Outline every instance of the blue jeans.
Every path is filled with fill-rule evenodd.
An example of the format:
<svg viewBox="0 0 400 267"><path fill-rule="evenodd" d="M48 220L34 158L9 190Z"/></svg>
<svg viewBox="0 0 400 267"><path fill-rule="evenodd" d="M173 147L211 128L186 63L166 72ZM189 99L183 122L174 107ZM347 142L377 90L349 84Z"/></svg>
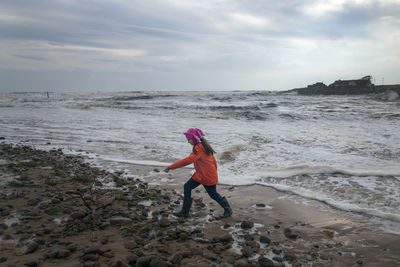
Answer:
<svg viewBox="0 0 400 267"><path fill-rule="evenodd" d="M191 178L184 184L184 199L189 200L191 199L191 190L199 186L202 183L197 182ZM208 194L211 198L219 203L222 199L222 197L216 190L216 185L209 186L205 185L202 186L206 189L206 190Z"/></svg>

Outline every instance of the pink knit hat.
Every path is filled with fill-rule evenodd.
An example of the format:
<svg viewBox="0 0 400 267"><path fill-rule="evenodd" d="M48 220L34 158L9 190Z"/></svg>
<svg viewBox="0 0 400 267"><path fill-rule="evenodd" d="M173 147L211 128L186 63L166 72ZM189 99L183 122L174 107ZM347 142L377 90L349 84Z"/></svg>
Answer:
<svg viewBox="0 0 400 267"><path fill-rule="evenodd" d="M187 138L192 140L195 143L193 144L200 143L201 141L200 139L204 136L203 132L199 129L195 128L190 128L184 133L183 133Z"/></svg>

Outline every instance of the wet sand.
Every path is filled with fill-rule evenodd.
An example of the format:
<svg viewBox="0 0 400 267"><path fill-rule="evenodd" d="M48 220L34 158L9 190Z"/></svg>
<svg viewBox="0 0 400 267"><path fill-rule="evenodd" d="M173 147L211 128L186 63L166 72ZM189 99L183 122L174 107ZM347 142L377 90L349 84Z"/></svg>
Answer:
<svg viewBox="0 0 400 267"><path fill-rule="evenodd" d="M376 225L370 224L367 217L355 216L350 212L339 211L322 203L315 203L303 204L302 198L285 192L281 192L269 187L258 185L234 186L218 185L217 189L220 194L227 197L233 209L234 213L232 217L223 220L231 224L245 220L250 220L263 226L258 229L259 234L268 236L275 242L279 242L278 248L289 248L297 254L309 259L316 257L329 260L312 264L320 266L400 266L400 235L385 233ZM162 187L171 187L182 193L184 183L190 175L190 170L173 170L167 176L173 177L172 186L163 183ZM223 211L217 203L210 199L203 188L200 186L193 191L193 198L202 198L217 215ZM299 236L295 240L287 238L284 233L284 229L290 229ZM142 166L136 167L151 170ZM306 250L309 254L305 255Z"/></svg>

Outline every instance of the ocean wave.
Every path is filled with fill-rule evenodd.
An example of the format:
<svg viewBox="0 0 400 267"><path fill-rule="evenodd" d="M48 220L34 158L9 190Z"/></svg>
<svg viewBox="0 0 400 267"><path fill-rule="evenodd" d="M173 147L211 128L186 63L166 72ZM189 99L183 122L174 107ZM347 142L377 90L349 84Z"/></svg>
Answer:
<svg viewBox="0 0 400 267"><path fill-rule="evenodd" d="M152 99L155 97L148 95L141 95L139 96L118 96L112 97L113 100L118 101L125 101L142 100L147 100Z"/></svg>
<svg viewBox="0 0 400 267"><path fill-rule="evenodd" d="M341 169L329 166L325 166L321 165L317 166L307 165L296 165L280 169L270 170L263 170L263 177L269 177L286 178L293 177L297 175L322 174L338 174L356 176L400 176L400 168L388 168L384 170L371 170L349 169Z"/></svg>
<svg viewBox="0 0 400 267"><path fill-rule="evenodd" d="M262 112L258 112L252 111L247 110L247 111L236 112L234 111L226 111L221 113L222 115L227 117L239 119L243 118L249 120L255 120L264 121L268 119L268 115Z"/></svg>
<svg viewBox="0 0 400 267"><path fill-rule="evenodd" d="M225 106L210 106L208 107L209 109L214 111L217 110L229 111L242 110L261 110L261 108L257 105L240 106L236 105L227 105Z"/></svg>

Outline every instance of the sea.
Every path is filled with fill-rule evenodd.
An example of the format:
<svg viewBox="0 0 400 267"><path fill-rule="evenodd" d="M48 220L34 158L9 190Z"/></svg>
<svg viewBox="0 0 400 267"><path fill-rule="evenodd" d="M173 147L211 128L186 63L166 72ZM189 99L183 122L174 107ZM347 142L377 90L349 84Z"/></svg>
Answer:
<svg viewBox="0 0 400 267"><path fill-rule="evenodd" d="M216 152L220 185L239 186L256 184L274 188L307 201L331 207L334 210L363 217L367 221L381 225L386 232L400 234L400 102L385 102L372 95L348 96L304 96L293 93L285 93L261 91L163 92L132 91L128 92L100 92L83 94L71 93L0 93L0 135L2 142L32 146L39 149L61 149L68 154L82 154L94 164L98 163L108 170L117 171L123 170L127 176L135 174L128 167L135 164L154 166L161 170L173 162L189 155L192 149L183 134L188 128L200 128ZM169 182L164 173L155 171L144 178L159 177L160 181Z"/></svg>

